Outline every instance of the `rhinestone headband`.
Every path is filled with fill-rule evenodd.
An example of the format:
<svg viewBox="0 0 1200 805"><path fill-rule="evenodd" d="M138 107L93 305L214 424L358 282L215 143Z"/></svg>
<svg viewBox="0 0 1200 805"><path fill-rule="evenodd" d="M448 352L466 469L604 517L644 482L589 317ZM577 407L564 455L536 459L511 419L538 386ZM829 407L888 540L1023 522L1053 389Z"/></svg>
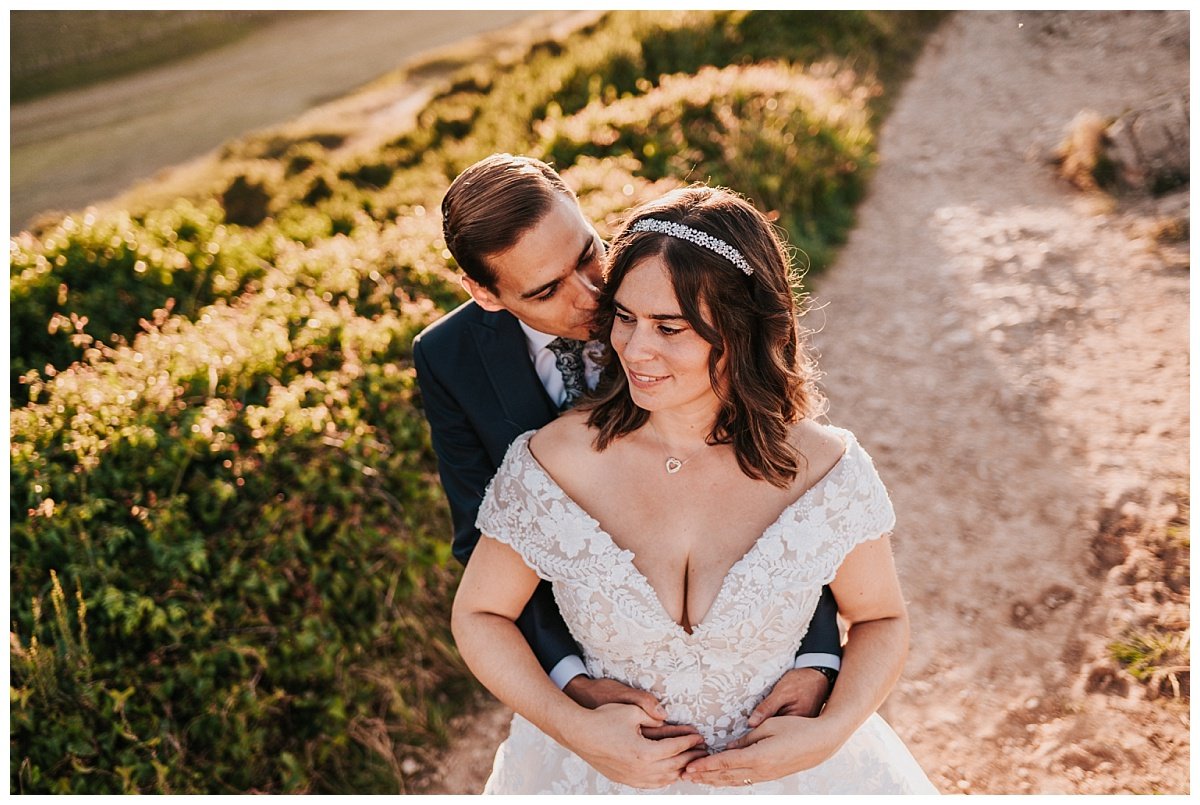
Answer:
<svg viewBox="0 0 1200 805"><path fill-rule="evenodd" d="M679 223L652 218L643 218L635 223L631 229L638 232L652 231L689 241L706 248L727 259L748 276L754 273L753 269L741 253L725 241L701 231Z"/></svg>

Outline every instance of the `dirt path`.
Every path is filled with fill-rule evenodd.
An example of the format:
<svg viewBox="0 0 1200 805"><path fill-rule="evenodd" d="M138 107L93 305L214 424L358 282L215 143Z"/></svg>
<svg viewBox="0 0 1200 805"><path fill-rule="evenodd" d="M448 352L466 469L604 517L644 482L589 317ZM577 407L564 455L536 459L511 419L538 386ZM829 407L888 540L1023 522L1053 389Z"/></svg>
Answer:
<svg viewBox="0 0 1200 805"><path fill-rule="evenodd" d="M305 13L272 25L226 47L130 77L13 106L10 111L11 153L10 225L15 232L45 209L73 210L110 197L159 170L191 159L249 131L295 118L310 107L341 96L390 71L420 53L522 20L532 11L375 11Z"/></svg>
<svg viewBox="0 0 1200 805"><path fill-rule="evenodd" d="M933 37L881 137L881 166L837 266L814 285L817 309L810 316L831 402L830 421L853 429L874 457L899 513L896 549L914 628L907 672L882 710L944 793L1187 793L1190 743L1187 700L1149 697L1107 658L1106 646L1126 625L1187 624L1187 567L1187 549L1170 554L1166 529L1188 487L1188 244L1165 246L1146 234L1165 218L1187 216L1187 194L1117 208L1069 188L1042 159L1082 108L1114 116L1160 97L1188 93L1188 13L969 13L957 14ZM440 762L426 790L449 793L479 792L507 726L506 712L494 705L455 726L467 734Z"/></svg>

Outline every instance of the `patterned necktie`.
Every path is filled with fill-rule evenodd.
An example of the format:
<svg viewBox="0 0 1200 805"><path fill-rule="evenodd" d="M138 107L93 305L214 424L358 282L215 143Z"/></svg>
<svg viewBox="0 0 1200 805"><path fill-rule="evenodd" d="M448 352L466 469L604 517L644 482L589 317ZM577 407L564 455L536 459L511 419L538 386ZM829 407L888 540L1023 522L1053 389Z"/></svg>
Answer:
<svg viewBox="0 0 1200 805"><path fill-rule="evenodd" d="M560 337L550 342L547 346L556 357L556 367L562 375L566 394L560 410L568 410L586 391L583 351L584 342Z"/></svg>

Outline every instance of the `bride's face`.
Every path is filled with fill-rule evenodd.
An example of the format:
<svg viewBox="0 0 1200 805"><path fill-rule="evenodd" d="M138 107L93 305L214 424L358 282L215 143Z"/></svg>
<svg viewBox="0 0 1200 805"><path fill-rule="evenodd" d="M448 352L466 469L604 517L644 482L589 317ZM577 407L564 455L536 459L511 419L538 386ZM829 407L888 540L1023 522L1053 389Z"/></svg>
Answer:
<svg viewBox="0 0 1200 805"><path fill-rule="evenodd" d="M610 340L625 372L631 396L635 404L644 409L654 411L683 407L717 407L718 400L710 381L708 367L711 345L692 328L682 313L667 266L659 256L653 256L631 268L622 281L614 297L615 311ZM702 314L708 321L707 311L702 306Z"/></svg>

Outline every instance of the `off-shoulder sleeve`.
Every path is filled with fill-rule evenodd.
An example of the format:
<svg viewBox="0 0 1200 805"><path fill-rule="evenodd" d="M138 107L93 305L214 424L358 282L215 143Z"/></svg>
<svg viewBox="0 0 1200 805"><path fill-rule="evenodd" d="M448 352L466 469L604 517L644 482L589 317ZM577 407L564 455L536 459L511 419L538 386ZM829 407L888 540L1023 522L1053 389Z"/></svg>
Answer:
<svg viewBox="0 0 1200 805"><path fill-rule="evenodd" d="M852 436L848 444L846 485L842 491L846 499L846 505L838 510L837 529L845 544L847 553L861 543L890 534L895 525L895 512L888 493L869 454Z"/></svg>
<svg viewBox="0 0 1200 805"><path fill-rule="evenodd" d="M818 537L812 541L805 540L801 531L793 543L823 585L831 582L845 558L858 545L890 534L895 525L895 513L887 491L870 457L849 431L838 429L846 441L846 452L825 482L819 482L801 515L812 519Z"/></svg>
<svg viewBox="0 0 1200 805"><path fill-rule="evenodd" d="M528 448L528 442L534 431L529 431L514 440L496 474L488 486L476 520L482 535L493 538L513 548L539 577L554 582L578 576L582 569L581 560L593 552L594 531L589 530L592 522L586 514L573 505L561 489L537 462Z"/></svg>

